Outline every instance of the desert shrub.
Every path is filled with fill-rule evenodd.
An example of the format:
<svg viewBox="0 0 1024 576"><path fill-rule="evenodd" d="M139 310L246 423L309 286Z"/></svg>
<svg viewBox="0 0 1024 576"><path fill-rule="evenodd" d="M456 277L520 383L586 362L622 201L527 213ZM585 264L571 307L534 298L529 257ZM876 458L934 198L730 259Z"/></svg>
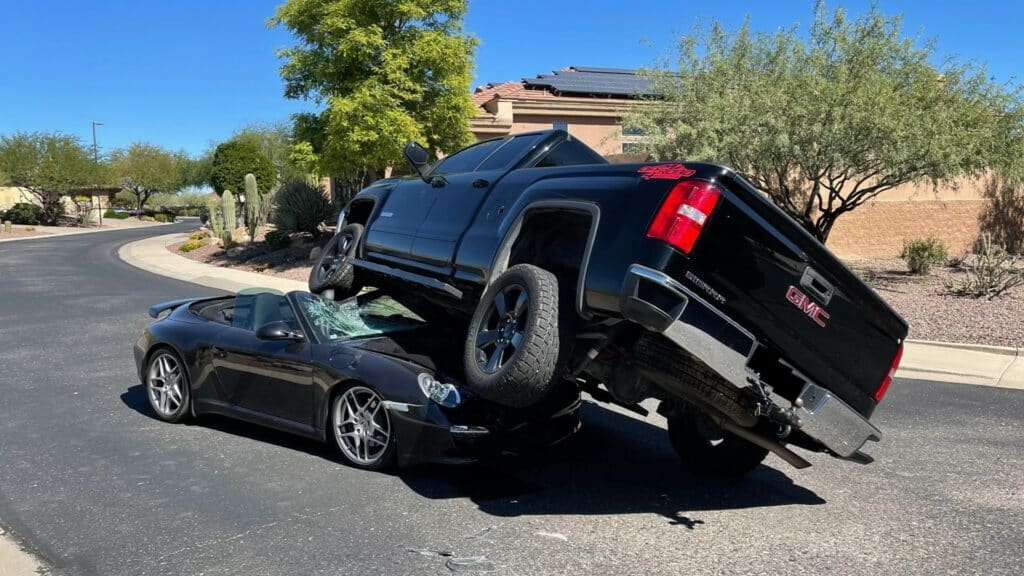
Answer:
<svg viewBox="0 0 1024 576"><path fill-rule="evenodd" d="M266 232L264 240L267 248L270 251L277 251L289 247L291 240L289 233L281 230L273 230Z"/></svg>
<svg viewBox="0 0 1024 576"><path fill-rule="evenodd" d="M205 237L199 238L189 237L191 238L179 246L179 251L184 252L190 252L206 245Z"/></svg>
<svg viewBox="0 0 1024 576"><path fill-rule="evenodd" d="M175 222L175 216L170 213L161 212L160 213L156 213L153 217L155 221L164 223Z"/></svg>
<svg viewBox="0 0 1024 576"><path fill-rule="evenodd" d="M952 255L947 258L945 262L945 265L950 268L957 269L962 269L965 265L968 257L967 254L961 254L959 255Z"/></svg>
<svg viewBox="0 0 1024 576"><path fill-rule="evenodd" d="M190 240L201 240L205 241L207 237L207 234L203 232L199 231L191 234L189 237Z"/></svg>
<svg viewBox="0 0 1024 576"><path fill-rule="evenodd" d="M916 275L927 275L933 266L944 262L947 256L947 249L940 239L933 238L911 240L904 243L900 256L907 264L909 271Z"/></svg>
<svg viewBox="0 0 1024 576"><path fill-rule="evenodd" d="M319 228L322 223L332 218L336 211L327 199L323 188L301 181L286 183L275 195L272 216L273 222L279 230L289 233L298 232L307 232L316 237L319 233Z"/></svg>
<svg viewBox="0 0 1024 576"><path fill-rule="evenodd" d="M1016 266L1016 258L1010 254L1000 245L994 242L991 235L983 234L978 244L975 264L967 270L966 277L947 282L945 288L950 294L976 298L986 297L990 300L1017 286L1024 285L1024 271Z"/></svg>
<svg viewBox="0 0 1024 576"><path fill-rule="evenodd" d="M29 232L35 231L36 230L35 226L26 226L25 230Z"/></svg>
<svg viewBox="0 0 1024 576"><path fill-rule="evenodd" d="M103 214L103 218L113 219L117 219L121 220L129 218L131 215L126 212L116 212L113 208L108 208Z"/></svg>
<svg viewBox="0 0 1024 576"><path fill-rule="evenodd" d="M2 220L9 220L15 224L21 224L36 225L40 223L42 215L42 208L32 203L15 203L3 216Z"/></svg>

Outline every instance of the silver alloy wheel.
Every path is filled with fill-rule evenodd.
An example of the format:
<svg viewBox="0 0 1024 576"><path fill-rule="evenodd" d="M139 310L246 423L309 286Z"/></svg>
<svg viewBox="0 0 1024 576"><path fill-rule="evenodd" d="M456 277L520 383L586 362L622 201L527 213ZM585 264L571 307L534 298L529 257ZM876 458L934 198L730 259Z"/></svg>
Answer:
<svg viewBox="0 0 1024 576"><path fill-rule="evenodd" d="M384 456L390 444L390 419L381 397L371 389L360 386L353 386L335 400L332 411L333 429L337 443L347 458L360 465L371 466L379 462Z"/></svg>
<svg viewBox="0 0 1024 576"><path fill-rule="evenodd" d="M529 295L525 288L517 284L511 284L496 293L480 327L476 339L476 356L480 367L485 373L492 374L498 372L518 350L524 339L529 308Z"/></svg>
<svg viewBox="0 0 1024 576"><path fill-rule="evenodd" d="M176 357L167 352L160 352L151 360L146 383L150 404L162 417L171 418L178 412L182 405L184 398L184 381L182 368Z"/></svg>

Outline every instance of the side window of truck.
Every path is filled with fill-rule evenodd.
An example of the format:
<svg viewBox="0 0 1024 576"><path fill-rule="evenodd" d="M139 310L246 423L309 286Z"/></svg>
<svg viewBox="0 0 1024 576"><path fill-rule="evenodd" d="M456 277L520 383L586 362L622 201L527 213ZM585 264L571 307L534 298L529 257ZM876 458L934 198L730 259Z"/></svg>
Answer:
<svg viewBox="0 0 1024 576"><path fill-rule="evenodd" d="M496 139L478 143L443 159L430 173L435 174L452 174L473 172L479 164L506 141L502 139Z"/></svg>
<svg viewBox="0 0 1024 576"><path fill-rule="evenodd" d="M574 140L568 140L553 148L533 166L539 168L578 165L597 164L607 164L606 160L587 147L578 143Z"/></svg>

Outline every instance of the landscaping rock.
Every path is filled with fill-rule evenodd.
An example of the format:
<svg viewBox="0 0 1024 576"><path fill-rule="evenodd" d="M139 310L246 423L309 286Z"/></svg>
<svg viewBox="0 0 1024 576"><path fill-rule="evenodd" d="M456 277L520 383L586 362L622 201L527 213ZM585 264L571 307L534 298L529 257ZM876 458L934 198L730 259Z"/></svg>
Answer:
<svg viewBox="0 0 1024 576"><path fill-rule="evenodd" d="M235 258L241 255L244 250L242 247L235 247L227 250L227 256L231 258Z"/></svg>
<svg viewBox="0 0 1024 576"><path fill-rule="evenodd" d="M318 261L322 254L322 248L318 246L314 246L311 250L309 254L309 259L312 263Z"/></svg>

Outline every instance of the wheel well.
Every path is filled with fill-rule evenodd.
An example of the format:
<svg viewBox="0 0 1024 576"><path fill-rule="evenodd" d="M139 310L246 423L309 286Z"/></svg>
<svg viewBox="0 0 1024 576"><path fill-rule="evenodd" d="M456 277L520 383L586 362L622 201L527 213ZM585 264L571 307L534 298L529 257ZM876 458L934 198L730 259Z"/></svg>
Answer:
<svg viewBox="0 0 1024 576"><path fill-rule="evenodd" d="M340 393L347 388L359 384L363 384L361 381L354 378L349 378L335 382L328 390L324 396L325 400L324 404L321 410L321 420L323 436L324 441L329 443L332 439L329 433L331 429L329 424L331 417L330 411L336 397Z"/></svg>
<svg viewBox="0 0 1024 576"><path fill-rule="evenodd" d="M579 303L583 301L576 296L581 280L580 274L584 271L592 236L593 216L589 212L566 209L538 209L527 213L523 218L517 234L508 251L508 259L492 277L509 267L522 263L528 263L552 272L558 278L561 295Z"/></svg>
<svg viewBox="0 0 1024 576"><path fill-rule="evenodd" d="M367 223L374 206L374 202L370 200L363 200L361 201L355 201L350 204L348 212L346 213L345 224L359 223L365 227Z"/></svg>

